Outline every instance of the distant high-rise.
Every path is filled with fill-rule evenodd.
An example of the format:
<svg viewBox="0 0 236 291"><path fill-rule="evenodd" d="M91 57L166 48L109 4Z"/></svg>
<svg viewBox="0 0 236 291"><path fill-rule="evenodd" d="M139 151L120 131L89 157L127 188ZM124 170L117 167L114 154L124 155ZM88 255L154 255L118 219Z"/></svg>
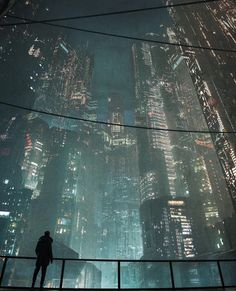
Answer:
<svg viewBox="0 0 236 291"><path fill-rule="evenodd" d="M49 110L53 113L76 116L85 114L92 105L90 90L92 74L92 60L87 52L87 48L83 47L76 49L69 43L64 41L62 37L55 38L50 38L45 45L47 45L48 49L47 54L40 56L43 58L44 64L40 63L39 65L44 66L44 70L40 75L38 85L35 89L37 96L33 107L38 110ZM41 115L42 118L47 121L50 126L59 126L68 129L75 129L80 125L67 119L59 119Z"/></svg>
<svg viewBox="0 0 236 291"><path fill-rule="evenodd" d="M207 239L200 241L197 236L206 237L206 229L231 215L233 210L230 202L230 198L210 135L197 133L183 133L154 130L150 129L142 133L142 129L138 134L138 140L140 176L141 210L144 211L143 204L146 205L145 210L147 214L147 204L145 201L157 200L161 197L172 198L187 199L186 211L192 215L188 217L191 236L191 251L177 252L177 248L169 256L190 257L207 251ZM153 47L147 45L133 45L134 68L136 84L135 88L137 105L136 110L138 124L165 129L191 130L191 128L207 128L205 120L184 57L178 55L178 50L168 50L163 54L163 48ZM152 64L159 51L163 56L162 62L165 67L165 72ZM155 232L151 225L156 225L150 220L142 225L144 238L147 230ZM198 212L189 210L193 204L198 206ZM178 234L172 233L173 237ZM145 220L142 213L143 222ZM162 212L161 208L157 209Z"/></svg>
<svg viewBox="0 0 236 291"><path fill-rule="evenodd" d="M124 109L118 100L118 96L111 96L109 99L110 122L118 124L110 126L106 128L107 135L109 139L109 145L105 152L106 170L106 183L102 198L102 218L101 250L100 257L135 258L140 258L142 254L141 231L139 217L139 210L140 200L138 188L139 187L138 178L138 168L137 157L138 159L137 146L136 131L118 125L125 123L125 118Z"/></svg>
<svg viewBox="0 0 236 291"><path fill-rule="evenodd" d="M177 177L175 166L173 147L170 133L163 131L150 130L146 131L141 130L137 133L138 139L140 178L141 208L140 209L144 254L144 258L177 258L192 257L196 255L196 251L194 244L192 231L193 225L192 218L188 212L187 198L177 200L173 200L177 195L184 197L184 193L177 193L176 181ZM168 122L165 106L161 89L161 80L154 81L155 72L152 63L152 54L151 47L147 45L144 47L133 46L135 68L137 87L136 91L137 105L145 101L147 105L145 111L137 113L137 122L145 122L148 126L153 127L167 128ZM140 69L144 67L145 71Z"/></svg>
<svg viewBox="0 0 236 291"><path fill-rule="evenodd" d="M6 255L14 255L18 254L22 235L26 229L28 212L30 204L30 200L32 195L32 191L25 189L22 182L21 163L23 159L24 143L24 127L25 123L24 116L18 115L9 117L8 114L4 114L5 116L2 121L0 128L1 143L0 144L0 196L1 230L1 237L0 252Z"/></svg>
<svg viewBox="0 0 236 291"><path fill-rule="evenodd" d="M193 220L189 205L186 204L190 203L189 198L179 199L173 199L166 197L161 197L156 199L145 201L141 206L140 211L143 234L144 254L144 258L153 259L175 258L179 259L195 257L196 253L193 237Z"/></svg>
<svg viewBox="0 0 236 291"><path fill-rule="evenodd" d="M234 53L221 52L213 50L206 50L202 51L197 49L182 47L183 53L187 60L188 70L194 84L194 90L196 91L208 127L211 132L220 131L224 132L231 131L235 131L235 101L234 97L235 93L235 77L234 70L236 58ZM235 25L233 24L232 15L234 15L234 2L231 0L226 0L219 3L215 3L199 5L192 7L187 6L182 9L173 8L169 9L169 13L175 23L174 32L178 40L195 44L197 39L200 46L221 47L227 50L235 47L236 40L234 35ZM235 136L231 134L217 133L210 134L220 161L227 185L234 203L234 209L236 204L236 161ZM191 23L189 20L191 15ZM196 39L194 35L198 35ZM212 33L208 34L209 30Z"/></svg>

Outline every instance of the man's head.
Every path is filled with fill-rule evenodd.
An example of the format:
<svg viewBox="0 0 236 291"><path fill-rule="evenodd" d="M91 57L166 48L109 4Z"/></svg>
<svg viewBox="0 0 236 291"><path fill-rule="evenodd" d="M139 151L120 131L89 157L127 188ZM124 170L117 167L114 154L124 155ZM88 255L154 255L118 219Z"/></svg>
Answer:
<svg viewBox="0 0 236 291"><path fill-rule="evenodd" d="M47 237L50 237L50 231L45 231L44 235Z"/></svg>

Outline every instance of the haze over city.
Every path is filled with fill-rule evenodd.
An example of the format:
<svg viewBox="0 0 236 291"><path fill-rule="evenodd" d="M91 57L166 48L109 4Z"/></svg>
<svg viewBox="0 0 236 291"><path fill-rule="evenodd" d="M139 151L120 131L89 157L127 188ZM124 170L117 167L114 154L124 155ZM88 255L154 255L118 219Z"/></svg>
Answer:
<svg viewBox="0 0 236 291"><path fill-rule="evenodd" d="M66 20L47 23L22 23L28 19L45 20L152 7L157 5L156 1L89 1L61 0L56 6L53 1L39 0L25 0L17 2L0 23L0 148L0 255L12 255L33 256L35 244L38 238L45 230L49 229L57 246L54 250L61 249L60 257L73 257L96 259L139 259L158 260L224 257L228 252L235 253L236 239L235 225L236 185L235 129L236 125L235 77L235 1L226 0L113 15ZM159 5L177 4L181 1L163 1Z"/></svg>

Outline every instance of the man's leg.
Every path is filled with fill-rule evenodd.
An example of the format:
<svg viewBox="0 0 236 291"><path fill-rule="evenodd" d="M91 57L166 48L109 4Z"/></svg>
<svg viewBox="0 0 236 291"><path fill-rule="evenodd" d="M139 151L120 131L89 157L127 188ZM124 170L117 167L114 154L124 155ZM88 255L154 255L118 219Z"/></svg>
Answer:
<svg viewBox="0 0 236 291"><path fill-rule="evenodd" d="M41 268L41 275L40 288L43 288L45 278L47 267L47 265L42 265Z"/></svg>
<svg viewBox="0 0 236 291"><path fill-rule="evenodd" d="M36 264L33 276L32 282L32 286L30 287L34 288L37 276L40 269L40 265L36 263Z"/></svg>

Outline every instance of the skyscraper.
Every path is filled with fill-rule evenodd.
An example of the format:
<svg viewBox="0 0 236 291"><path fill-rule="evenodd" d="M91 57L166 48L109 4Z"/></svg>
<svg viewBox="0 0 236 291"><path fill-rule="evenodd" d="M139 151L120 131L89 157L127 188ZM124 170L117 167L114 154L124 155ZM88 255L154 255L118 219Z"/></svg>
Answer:
<svg viewBox="0 0 236 291"><path fill-rule="evenodd" d="M3 254L33 255L36 240L48 228L57 243L65 250L64 254L84 258L106 258L137 259L141 258L179 259L213 255L227 251L236 243L233 227L235 214L232 202L235 198L236 172L235 135L224 131L235 131L234 100L235 82L234 65L235 55L214 49L221 46L231 50L235 44L234 27L235 10L233 0L216 1L147 11L119 17L106 17L97 24L97 18L83 19L84 23L110 30L122 29L138 39L115 39L101 34L97 35L77 29L83 20L70 19L70 28L66 22L11 25L12 18L6 17L0 21L8 26L1 27L0 63L1 101L10 103L19 109L4 106L1 112L0 133L0 213L1 235L0 247ZM81 15L88 10L86 6L73 0L70 4L63 0L56 6L49 1L36 1L27 0L17 3L11 14L37 20L70 16L79 8ZM83 271L84 276L100 278L101 273L92 266ZM117 1L114 5L123 5L126 9L134 4ZM132 265L130 271L136 279L135 269ZM104 0L104 6L110 7L110 1ZM146 37L148 41L140 41L139 37ZM81 277L80 287L86 281ZM169 5L174 1L161 1Z"/></svg>
<svg viewBox="0 0 236 291"><path fill-rule="evenodd" d="M106 126L106 131L109 141L108 147L104 152L105 156L106 176L106 183L102 198L102 216L101 252L100 257L135 258L139 258L142 254L141 235L139 217L139 209L140 201L138 187L138 175L137 152L137 146L136 131L119 126L125 122L125 108L120 103L122 99L115 95L109 97L109 108L110 116L109 120L117 125Z"/></svg>

